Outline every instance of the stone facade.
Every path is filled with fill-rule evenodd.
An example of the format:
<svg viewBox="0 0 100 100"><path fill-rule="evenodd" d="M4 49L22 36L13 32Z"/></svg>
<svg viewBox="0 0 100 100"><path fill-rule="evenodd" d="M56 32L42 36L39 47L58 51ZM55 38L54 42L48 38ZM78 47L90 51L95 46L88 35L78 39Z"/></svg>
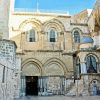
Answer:
<svg viewBox="0 0 100 100"><path fill-rule="evenodd" d="M99 44L97 44L99 40L100 27L98 19L100 14L98 14L99 10L98 5L99 0L97 2L93 11L89 10L85 10L73 16L70 16L66 14L53 13L31 12L20 11L14 11L13 9L14 5L14 0L12 0L13 2L10 2L10 16L8 16L9 9L4 13L6 15L1 16L0 19L4 24L0 24L1 29L0 30L1 34L5 39L8 35L8 30L11 41L7 40L0 40L0 57L3 59L0 66L1 72L0 77L1 82L0 89L1 93L0 98L4 98L4 100L13 100L13 95L16 99L20 96L31 95L100 95L100 61ZM1 12L5 11L4 6L5 2L2 0L2 8ZM17 44L17 51L13 41ZM9 29L8 26L8 19L9 17ZM9 8L9 2L7 6ZM17 56L15 55L17 52Z"/></svg>
<svg viewBox="0 0 100 100"><path fill-rule="evenodd" d="M16 78L18 78L18 74L20 70L18 68L18 64L20 64L16 58L16 46L14 42L9 40L0 40L0 74L1 72L0 77L0 99L3 100L13 100L15 93L17 90L14 88L18 85L15 84L18 83L18 79ZM20 94L15 95L17 96Z"/></svg>
<svg viewBox="0 0 100 100"><path fill-rule="evenodd" d="M69 95L94 95L93 89L96 81L99 84L100 78L99 76L100 72L100 67L99 52L96 51L93 45L93 40L91 37L89 25L87 22L89 22L91 14L91 10L85 10L73 16L70 16L66 14L49 13L33 12L22 12L16 11L12 14L10 16L10 25L9 29L10 33L9 35L11 40L15 41L17 45L17 54L21 59L21 72L22 70L21 76L20 95L30 95L27 89L28 88L30 88L28 84L28 78L29 76L31 81L37 78L38 80L38 94L36 95L56 95L60 94ZM90 71L92 70L87 70L87 65L88 55L90 58L90 56L96 59L96 73ZM55 40L52 42L50 42L50 29L55 30ZM35 36L33 40L29 38L29 34L30 30L31 31L35 32ZM79 40L78 37L75 41L75 37L74 33L76 32L77 32L79 33ZM99 90L99 85L98 86L97 84L98 92ZM91 84L94 82L93 86ZM31 83L34 84L35 86L35 83Z"/></svg>

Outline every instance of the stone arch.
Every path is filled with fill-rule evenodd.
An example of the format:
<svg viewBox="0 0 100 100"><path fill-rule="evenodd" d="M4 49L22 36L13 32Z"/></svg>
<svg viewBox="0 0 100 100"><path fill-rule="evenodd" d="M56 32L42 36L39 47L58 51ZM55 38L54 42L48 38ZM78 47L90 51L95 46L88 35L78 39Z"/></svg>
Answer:
<svg viewBox="0 0 100 100"><path fill-rule="evenodd" d="M56 76L56 75L60 76L64 76L68 70L67 69L65 65L60 59L56 58L53 58L49 59L45 62L43 66L43 70L45 72L43 72L45 76L45 73L48 77L48 75L52 76Z"/></svg>
<svg viewBox="0 0 100 100"><path fill-rule="evenodd" d="M57 32L64 32L65 30L65 28L62 22L57 19L53 19L53 20L46 21L43 25L43 28L46 33L48 30L48 29L53 28L55 28Z"/></svg>
<svg viewBox="0 0 100 100"><path fill-rule="evenodd" d="M92 95L100 95L100 80L96 79L92 79L89 84L89 86L88 90L91 96Z"/></svg>
<svg viewBox="0 0 100 100"><path fill-rule="evenodd" d="M23 32L27 30L26 28L28 27L29 28L33 27L34 28L39 31L43 30L41 29L42 25L42 23L38 20L34 18L30 18L30 19L25 20L19 25L19 29L22 33ZM25 29L26 29L26 30L25 30Z"/></svg>
<svg viewBox="0 0 100 100"><path fill-rule="evenodd" d="M21 66L22 74L25 74L29 76L29 75L32 76L41 76L42 74L42 64L39 60L32 58L31 58L24 60L22 63L22 68ZM29 71L29 72L28 73L28 71ZM33 71L33 72L32 73L32 71Z"/></svg>
<svg viewBox="0 0 100 100"><path fill-rule="evenodd" d="M79 35L83 34L82 30L80 28L76 27L74 28L73 28L71 32L72 34L76 31L77 31L81 34Z"/></svg>
<svg viewBox="0 0 100 100"><path fill-rule="evenodd" d="M94 65L92 64L93 67L91 67L95 69L95 72L92 73L98 73L100 71L98 63L99 62L99 58L96 54L92 53L88 53L88 55L87 53L84 59L86 66L87 69L87 65L90 65L86 63L88 63L87 59L89 56L93 56L92 57L95 61L94 60L95 64ZM89 69L89 66L88 67Z"/></svg>
<svg viewBox="0 0 100 100"><path fill-rule="evenodd" d="M95 57L97 63L98 62L100 61L99 58L96 54L92 53L89 53L85 56L84 61L86 61L86 58L91 55L91 56Z"/></svg>
<svg viewBox="0 0 100 100"><path fill-rule="evenodd" d="M72 32L72 37L73 43L80 43L81 37L82 32L83 33L81 29L77 27L76 27L72 29L71 34ZM77 37L75 34L77 31L78 33ZM75 40L76 40L76 41L75 42ZM75 32L75 31L76 31L76 32Z"/></svg>
<svg viewBox="0 0 100 100"><path fill-rule="evenodd" d="M91 80L90 79L89 85L90 87L90 85L93 81L97 81L100 82L100 80L95 78Z"/></svg>

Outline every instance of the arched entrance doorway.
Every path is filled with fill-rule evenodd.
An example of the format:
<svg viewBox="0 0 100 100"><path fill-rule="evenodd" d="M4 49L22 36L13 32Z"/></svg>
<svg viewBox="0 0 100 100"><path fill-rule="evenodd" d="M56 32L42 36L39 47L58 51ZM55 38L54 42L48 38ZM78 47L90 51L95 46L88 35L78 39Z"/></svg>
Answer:
<svg viewBox="0 0 100 100"><path fill-rule="evenodd" d="M44 82L43 86L44 90L43 92L45 96L45 94L50 95L59 95L64 94L65 88L65 78L64 74L65 76L65 71L63 67L64 67L62 63L61 64L59 60L59 63L56 59L52 59L52 61L48 60L50 61L46 62L45 66L43 67L43 71L44 79L43 77Z"/></svg>
<svg viewBox="0 0 100 100"><path fill-rule="evenodd" d="M89 86L89 89L90 95L96 96L94 95L100 95L100 81L99 81L95 79L93 80L92 80Z"/></svg>
<svg viewBox="0 0 100 100"><path fill-rule="evenodd" d="M39 89L39 84L38 86L39 82L39 76L41 76L41 68L37 63L33 62L29 62L27 63L22 67L22 71L21 84L21 89L22 93L24 93L24 95L27 95L25 96L30 95L38 95Z"/></svg>

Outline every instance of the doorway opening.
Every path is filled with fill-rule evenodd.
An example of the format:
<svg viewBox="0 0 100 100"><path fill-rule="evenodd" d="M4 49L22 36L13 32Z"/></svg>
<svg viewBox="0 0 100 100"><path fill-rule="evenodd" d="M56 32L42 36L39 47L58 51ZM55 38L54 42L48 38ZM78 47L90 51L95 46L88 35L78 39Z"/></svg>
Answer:
<svg viewBox="0 0 100 100"><path fill-rule="evenodd" d="M26 96L30 95L33 96L37 96L38 94L38 76L26 76Z"/></svg>

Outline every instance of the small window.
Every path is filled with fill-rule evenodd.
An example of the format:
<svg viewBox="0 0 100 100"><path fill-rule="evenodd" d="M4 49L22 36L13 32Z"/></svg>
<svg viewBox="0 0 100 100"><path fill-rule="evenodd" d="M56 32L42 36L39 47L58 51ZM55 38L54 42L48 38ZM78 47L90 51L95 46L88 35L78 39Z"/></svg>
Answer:
<svg viewBox="0 0 100 100"><path fill-rule="evenodd" d="M28 31L27 36L28 43L29 42L35 42L35 32L32 28L32 30Z"/></svg>
<svg viewBox="0 0 100 100"><path fill-rule="evenodd" d="M74 42L76 43L80 43L80 35L78 31L75 31L74 34Z"/></svg>
<svg viewBox="0 0 100 100"><path fill-rule="evenodd" d="M50 37L49 38L50 42L56 42L57 36L56 37L57 34L55 30L51 29L49 35Z"/></svg>
<svg viewBox="0 0 100 100"><path fill-rule="evenodd" d="M97 73L97 64L96 60L94 56L91 55L87 57L86 60L87 73Z"/></svg>

